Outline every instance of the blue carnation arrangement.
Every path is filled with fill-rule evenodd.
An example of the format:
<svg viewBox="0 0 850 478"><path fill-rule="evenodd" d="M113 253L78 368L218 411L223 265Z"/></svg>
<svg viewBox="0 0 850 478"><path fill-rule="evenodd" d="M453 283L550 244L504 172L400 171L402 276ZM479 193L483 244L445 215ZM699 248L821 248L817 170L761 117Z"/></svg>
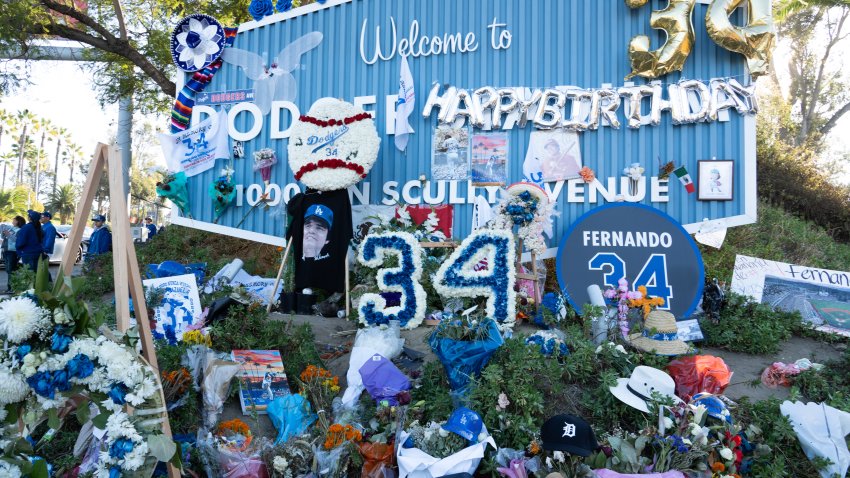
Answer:
<svg viewBox="0 0 850 478"><path fill-rule="evenodd" d="M549 331L539 331L526 339L526 345L536 345L539 349L541 354L547 357L561 357L569 355L570 352L566 344L561 337L554 333Z"/></svg>
<svg viewBox="0 0 850 478"><path fill-rule="evenodd" d="M425 291L421 284L422 266L422 258L423 253L418 241L412 234L404 232L391 232L367 236L361 245L358 255L358 262L369 267L381 267L389 254L397 257L399 266L390 268L382 268L377 275L378 287L383 292L401 292L400 307L387 307L386 299L379 294L365 294L361 297L358 309L361 323L365 325L386 325L392 320L398 320L402 328L409 329L417 327L424 319L427 299Z"/></svg>

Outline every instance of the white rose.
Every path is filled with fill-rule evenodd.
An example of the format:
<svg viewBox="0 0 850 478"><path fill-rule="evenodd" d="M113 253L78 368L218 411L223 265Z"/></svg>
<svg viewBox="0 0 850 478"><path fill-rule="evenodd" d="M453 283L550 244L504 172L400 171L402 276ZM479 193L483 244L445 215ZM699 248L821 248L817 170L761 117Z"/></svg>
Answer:
<svg viewBox="0 0 850 478"><path fill-rule="evenodd" d="M662 418L663 424L665 429L671 429L673 426L674 425L673 420L665 416L665 417Z"/></svg>
<svg viewBox="0 0 850 478"><path fill-rule="evenodd" d="M273 461L273 465L276 471L280 473L284 473L288 466L288 461L284 458L280 456L276 456Z"/></svg>
<svg viewBox="0 0 850 478"><path fill-rule="evenodd" d="M621 354L628 354L623 346L623 345L617 345L615 348L615 350Z"/></svg>
<svg viewBox="0 0 850 478"><path fill-rule="evenodd" d="M30 365L34 363L36 361L36 357L31 353L28 353L24 358L23 360L24 364Z"/></svg>
<svg viewBox="0 0 850 478"><path fill-rule="evenodd" d="M722 458L727 461L731 461L733 459L734 455L731 449L724 447L725 448L721 449L719 453Z"/></svg>
<svg viewBox="0 0 850 478"><path fill-rule="evenodd" d="M553 454L553 458L559 462L562 463L566 462L565 461L565 456L563 452L559 451L554 451Z"/></svg>
<svg viewBox="0 0 850 478"><path fill-rule="evenodd" d="M438 432L440 437L444 438L448 437L449 433L449 432L442 428L440 428Z"/></svg>
<svg viewBox="0 0 850 478"><path fill-rule="evenodd" d="M70 321L68 317L64 312L63 310L59 309L54 313L54 322L57 324L62 324L69 323Z"/></svg>

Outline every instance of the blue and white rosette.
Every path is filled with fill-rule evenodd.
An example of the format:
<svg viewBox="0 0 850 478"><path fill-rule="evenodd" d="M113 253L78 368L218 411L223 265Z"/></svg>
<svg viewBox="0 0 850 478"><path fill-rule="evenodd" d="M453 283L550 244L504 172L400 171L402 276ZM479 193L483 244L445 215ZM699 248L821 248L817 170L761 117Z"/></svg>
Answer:
<svg viewBox="0 0 850 478"><path fill-rule="evenodd" d="M214 18L208 15L200 14L192 14L180 20L171 35L171 52L174 64L183 71L190 72L196 72L208 66L214 62L221 56L225 43L225 35L223 26Z"/></svg>
<svg viewBox="0 0 850 478"><path fill-rule="evenodd" d="M535 345L538 347L541 354L547 357L556 357L569 355L570 352L562 337L551 331L538 331L526 339L526 345Z"/></svg>

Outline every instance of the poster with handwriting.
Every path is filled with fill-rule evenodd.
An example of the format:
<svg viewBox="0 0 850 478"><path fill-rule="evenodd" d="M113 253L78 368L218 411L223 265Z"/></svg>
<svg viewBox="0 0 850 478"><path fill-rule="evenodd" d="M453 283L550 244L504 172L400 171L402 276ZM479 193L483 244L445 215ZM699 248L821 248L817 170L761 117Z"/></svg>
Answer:
<svg viewBox="0 0 850 478"><path fill-rule="evenodd" d="M850 273L778 262L746 256L737 255L731 288L733 292L749 296L762 303L785 310L800 312L804 320L816 326L818 330L850 336Z"/></svg>

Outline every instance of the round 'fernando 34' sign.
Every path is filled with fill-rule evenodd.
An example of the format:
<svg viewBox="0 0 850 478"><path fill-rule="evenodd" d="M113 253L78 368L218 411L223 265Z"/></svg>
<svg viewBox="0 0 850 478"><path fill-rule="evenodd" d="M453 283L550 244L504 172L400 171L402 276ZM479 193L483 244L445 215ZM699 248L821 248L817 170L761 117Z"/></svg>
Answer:
<svg viewBox="0 0 850 478"><path fill-rule="evenodd" d="M643 284L650 296L664 298L665 304L658 309L668 310L681 320L692 315L702 294L704 279L704 269L701 255L694 241L681 225L669 216L652 207L636 204L612 204L591 210L578 219L563 236L557 255L557 274L559 283L569 301L577 310L590 301L587 288L595 283L603 289L616 288L620 279L626 278L632 291Z"/></svg>

